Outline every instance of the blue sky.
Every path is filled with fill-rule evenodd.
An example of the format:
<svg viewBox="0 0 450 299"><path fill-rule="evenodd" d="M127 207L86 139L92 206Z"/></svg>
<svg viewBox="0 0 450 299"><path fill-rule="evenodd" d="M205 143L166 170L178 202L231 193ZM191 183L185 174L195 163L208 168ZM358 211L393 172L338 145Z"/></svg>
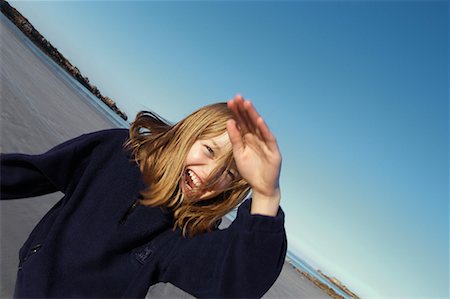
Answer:
<svg viewBox="0 0 450 299"><path fill-rule="evenodd" d="M364 298L447 298L449 294L449 166L448 69L449 6L447 1L313 1L153 2L146 1L134 2L91 1L69 2L9 1L56 47L106 95L112 97L131 119L139 110L150 109L172 121L177 121L199 107L212 102L227 100L238 92L251 99L276 135L283 155L281 185L290 249L313 266L340 280Z"/></svg>

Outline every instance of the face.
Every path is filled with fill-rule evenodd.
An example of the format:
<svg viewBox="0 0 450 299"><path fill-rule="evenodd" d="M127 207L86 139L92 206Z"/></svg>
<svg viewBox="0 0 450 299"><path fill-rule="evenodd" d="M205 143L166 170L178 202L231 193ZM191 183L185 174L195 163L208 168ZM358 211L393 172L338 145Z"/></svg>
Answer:
<svg viewBox="0 0 450 299"><path fill-rule="evenodd" d="M183 178L180 183L183 192L188 199L193 192L193 190L206 183L208 177L218 165L218 157L230 150L231 150L231 144L227 133L225 132L224 134L207 139L198 140L193 144L186 157ZM199 195L199 199L209 199L214 197L221 193L231 182L237 174L237 170L231 170L227 175L225 179L223 179L210 190L205 190Z"/></svg>

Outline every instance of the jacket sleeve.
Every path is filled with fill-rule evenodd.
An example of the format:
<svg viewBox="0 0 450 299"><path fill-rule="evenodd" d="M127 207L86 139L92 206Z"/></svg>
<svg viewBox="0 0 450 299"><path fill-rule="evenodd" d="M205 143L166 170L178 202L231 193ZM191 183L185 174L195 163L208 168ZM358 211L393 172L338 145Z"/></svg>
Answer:
<svg viewBox="0 0 450 299"><path fill-rule="evenodd" d="M1 187L0 189L1 199L13 199L37 196L59 191L65 193L71 182L72 177L77 170L81 166L91 150L100 139L99 137L105 134L103 131L85 134L60 144L43 154L33 155L13 153L0 155L0 177Z"/></svg>
<svg viewBox="0 0 450 299"><path fill-rule="evenodd" d="M171 258L170 264L164 272L162 281L171 283L198 298L260 298L267 292L279 276L285 260L287 245L284 223L284 214L281 207L275 217L249 214L251 199L243 203L239 209L237 217L230 227L226 229L203 234L186 241Z"/></svg>

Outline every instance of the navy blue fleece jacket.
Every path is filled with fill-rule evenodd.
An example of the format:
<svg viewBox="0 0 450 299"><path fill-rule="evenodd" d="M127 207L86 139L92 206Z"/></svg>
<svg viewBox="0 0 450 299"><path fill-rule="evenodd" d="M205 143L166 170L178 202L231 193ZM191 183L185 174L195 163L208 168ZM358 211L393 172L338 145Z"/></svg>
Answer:
<svg viewBox="0 0 450 299"><path fill-rule="evenodd" d="M40 221L19 252L19 265L15 297L143 298L151 285L160 282L169 282L197 297L229 298L234 297L261 297L273 284L281 271L286 252L286 237L284 227L284 214L280 207L277 217L250 214L250 198L240 206L237 217L229 228L201 234L191 238L184 238L179 229L173 230L173 218L169 210L141 205L133 206L145 186L139 168L122 146L128 135L127 129L111 129L83 135L61 144L41 155L1 154L1 199L13 199L41 195L61 190L65 195Z"/></svg>

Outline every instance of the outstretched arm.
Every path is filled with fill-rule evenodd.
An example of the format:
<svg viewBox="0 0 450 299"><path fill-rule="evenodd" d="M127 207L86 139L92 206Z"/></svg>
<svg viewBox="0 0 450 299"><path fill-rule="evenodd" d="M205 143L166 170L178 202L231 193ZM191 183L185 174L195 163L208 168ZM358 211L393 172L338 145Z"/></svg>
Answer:
<svg viewBox="0 0 450 299"><path fill-rule="evenodd" d="M96 147L115 136L126 136L128 130L122 130L115 129L111 130L104 130L83 135L60 144L45 153L38 155L16 154L0 154L0 199L13 199L37 196L59 191L66 193L70 185L74 183L73 176L84 167L84 161L89 158L91 151Z"/></svg>
<svg viewBox="0 0 450 299"><path fill-rule="evenodd" d="M228 133L233 147L233 153L237 168L241 176L249 183L252 188L252 197L251 214L258 214L270 216L275 216L278 210L281 196L279 184L279 179L282 159L275 136L271 132L264 120L257 112L252 103L239 95L228 101L228 106L234 115L234 119L228 121L227 126Z"/></svg>
<svg viewBox="0 0 450 299"><path fill-rule="evenodd" d="M13 153L0 155L0 181L1 189L0 195L1 199L12 199L32 197L60 191L64 192L70 181L70 176L76 165L72 163L76 150L76 146L81 138L77 138L63 143L43 154L33 155Z"/></svg>

